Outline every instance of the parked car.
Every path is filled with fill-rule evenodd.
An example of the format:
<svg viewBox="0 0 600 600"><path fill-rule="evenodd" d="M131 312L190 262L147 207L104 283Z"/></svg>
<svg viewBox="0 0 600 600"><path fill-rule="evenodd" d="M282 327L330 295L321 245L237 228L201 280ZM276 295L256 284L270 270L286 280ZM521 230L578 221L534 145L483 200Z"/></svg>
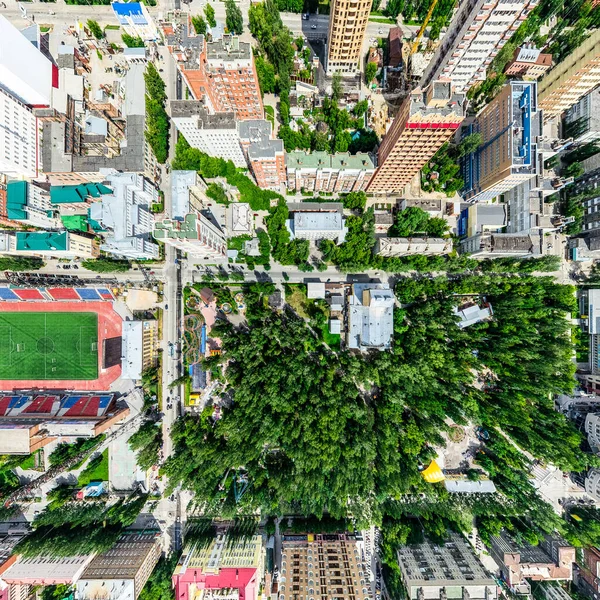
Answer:
<svg viewBox="0 0 600 600"><path fill-rule="evenodd" d="M311 24L311 29L317 29L317 25L313 24L312 26Z"/></svg>

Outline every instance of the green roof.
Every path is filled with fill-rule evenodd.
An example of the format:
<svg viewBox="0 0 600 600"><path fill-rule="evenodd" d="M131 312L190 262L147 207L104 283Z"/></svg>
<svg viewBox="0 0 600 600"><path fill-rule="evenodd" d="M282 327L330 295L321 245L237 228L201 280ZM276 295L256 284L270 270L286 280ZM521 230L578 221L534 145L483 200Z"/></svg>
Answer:
<svg viewBox="0 0 600 600"><path fill-rule="evenodd" d="M365 153L359 153L352 155L347 152L342 152L331 154L326 152L318 151L310 153L302 151L297 151L286 153L286 167L299 169L304 168L330 168L342 170L347 169L374 169L374 165L373 161L369 155Z"/></svg>
<svg viewBox="0 0 600 600"><path fill-rule="evenodd" d="M65 215L60 217L63 224L66 229L72 231L88 232L88 221L86 215Z"/></svg>
<svg viewBox="0 0 600 600"><path fill-rule="evenodd" d="M198 232L196 226L197 218L195 214L191 213L185 216L184 221L165 219L161 222L155 223L155 228L153 233L154 239L163 239L167 238L174 239L188 239L193 240L198 239Z"/></svg>
<svg viewBox="0 0 600 600"><path fill-rule="evenodd" d="M68 232L16 232L16 249L19 251L66 251L68 243Z"/></svg>
<svg viewBox="0 0 600 600"><path fill-rule="evenodd" d="M52 186L50 189L51 204L79 203L85 202L88 197L97 198L104 194L111 194L112 190L105 185L94 183L85 183L87 184L56 186Z"/></svg>
<svg viewBox="0 0 600 600"><path fill-rule="evenodd" d="M22 220L27 219L27 214L24 208L27 204L27 199L28 183L25 181L12 181L7 184L7 217L12 220Z"/></svg>

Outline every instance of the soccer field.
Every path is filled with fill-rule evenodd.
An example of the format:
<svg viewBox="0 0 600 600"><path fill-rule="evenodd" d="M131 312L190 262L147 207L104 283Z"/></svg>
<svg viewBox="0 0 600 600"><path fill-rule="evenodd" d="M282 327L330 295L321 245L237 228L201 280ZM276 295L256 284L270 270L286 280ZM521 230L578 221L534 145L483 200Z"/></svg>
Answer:
<svg viewBox="0 0 600 600"><path fill-rule="evenodd" d="M0 380L95 380L98 376L98 317L97 313L73 312L0 312Z"/></svg>

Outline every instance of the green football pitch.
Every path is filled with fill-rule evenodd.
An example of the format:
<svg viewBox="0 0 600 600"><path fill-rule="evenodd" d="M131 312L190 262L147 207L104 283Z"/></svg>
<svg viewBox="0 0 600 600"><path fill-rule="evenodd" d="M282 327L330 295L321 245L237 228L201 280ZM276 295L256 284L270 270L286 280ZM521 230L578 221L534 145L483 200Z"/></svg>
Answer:
<svg viewBox="0 0 600 600"><path fill-rule="evenodd" d="M98 377L98 317L97 313L71 312L0 312L0 380L92 380Z"/></svg>

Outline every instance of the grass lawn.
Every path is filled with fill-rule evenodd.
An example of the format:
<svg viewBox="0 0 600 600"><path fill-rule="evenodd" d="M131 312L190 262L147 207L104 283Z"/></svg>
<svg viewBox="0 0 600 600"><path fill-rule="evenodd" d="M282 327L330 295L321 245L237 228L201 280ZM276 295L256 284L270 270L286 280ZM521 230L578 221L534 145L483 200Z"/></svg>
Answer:
<svg viewBox="0 0 600 600"><path fill-rule="evenodd" d="M341 334L331 334L329 331L329 321L328 319L321 329L323 340L332 350L340 350Z"/></svg>
<svg viewBox="0 0 600 600"><path fill-rule="evenodd" d="M107 30L120 30L120 26L118 25L106 25L104 29Z"/></svg>
<svg viewBox="0 0 600 600"><path fill-rule="evenodd" d="M102 454L100 460L92 459L84 470L79 476L78 481L78 486L84 486L93 481L108 481L109 477L109 469L108 448Z"/></svg>
<svg viewBox="0 0 600 600"><path fill-rule="evenodd" d="M382 23L387 24L391 24L395 25L396 21L392 19L385 17L369 17L369 21L372 22Z"/></svg>
<svg viewBox="0 0 600 600"><path fill-rule="evenodd" d="M307 319L309 318L307 311L309 301L306 294L306 286L303 284L286 284L286 301L295 311L300 317ZM291 293L287 293L289 289Z"/></svg>
<svg viewBox="0 0 600 600"><path fill-rule="evenodd" d="M7 380L92 380L98 377L98 317L97 313L72 312L5 312L0 315L0 379Z"/></svg>

